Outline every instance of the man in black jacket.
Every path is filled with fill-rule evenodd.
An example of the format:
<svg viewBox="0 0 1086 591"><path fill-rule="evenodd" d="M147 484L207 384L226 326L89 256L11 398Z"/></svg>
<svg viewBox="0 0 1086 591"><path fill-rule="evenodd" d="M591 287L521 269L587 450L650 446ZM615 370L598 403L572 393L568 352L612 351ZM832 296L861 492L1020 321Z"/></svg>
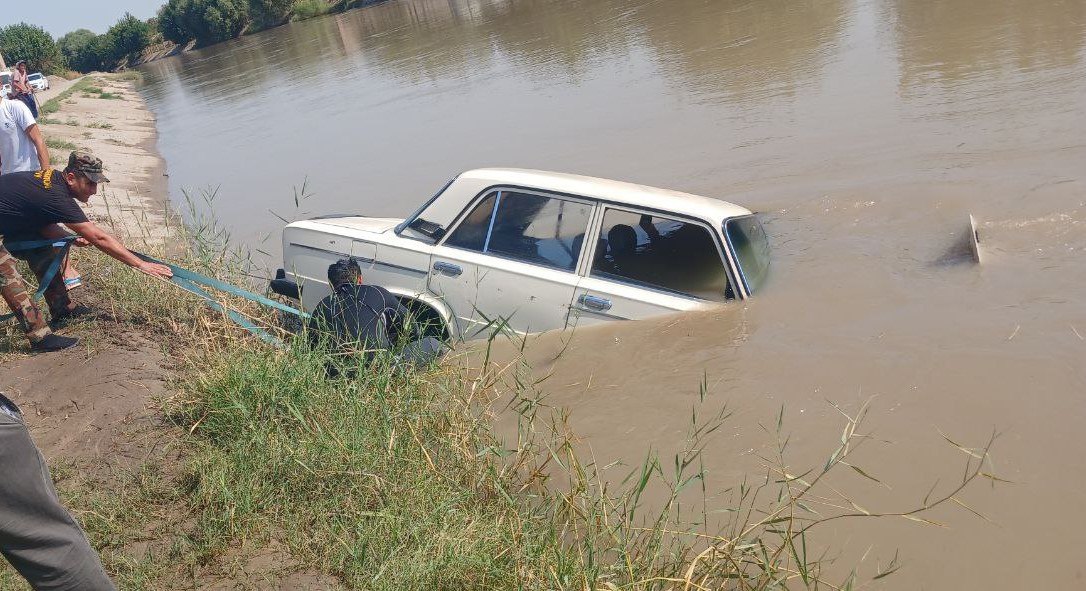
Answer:
<svg viewBox="0 0 1086 591"><path fill-rule="evenodd" d="M308 336L311 346L327 345L342 357L361 352L367 360L372 360L376 352L382 350L396 350L398 358L416 365L424 365L436 359L443 351L439 340L424 335L421 325L412 319L410 311L392 294L380 286L363 284L361 270L354 259L342 259L329 266L328 277L333 293L322 300L314 311L308 325ZM329 366L329 375L336 375L335 368Z"/></svg>

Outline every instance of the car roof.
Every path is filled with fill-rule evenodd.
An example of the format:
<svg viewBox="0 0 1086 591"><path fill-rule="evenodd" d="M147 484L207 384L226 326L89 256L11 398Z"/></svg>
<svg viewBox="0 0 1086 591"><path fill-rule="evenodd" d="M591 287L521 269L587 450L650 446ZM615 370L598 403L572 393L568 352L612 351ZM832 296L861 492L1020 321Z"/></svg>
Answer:
<svg viewBox="0 0 1086 591"><path fill-rule="evenodd" d="M508 185L545 190L624 204L642 208L665 211L711 219L717 222L733 217L752 214L749 209L726 201L682 192L632 183L579 175L528 169L508 168L484 168L465 171L460 177L475 179L496 185Z"/></svg>

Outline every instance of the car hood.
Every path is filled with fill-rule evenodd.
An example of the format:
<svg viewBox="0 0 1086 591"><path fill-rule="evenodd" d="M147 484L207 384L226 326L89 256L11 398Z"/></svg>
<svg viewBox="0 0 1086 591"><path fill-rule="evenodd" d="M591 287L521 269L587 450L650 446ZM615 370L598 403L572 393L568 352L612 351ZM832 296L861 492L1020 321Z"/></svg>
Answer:
<svg viewBox="0 0 1086 591"><path fill-rule="evenodd" d="M318 220L313 220L323 224L375 233L383 233L392 229L403 220L395 218L348 217L338 217Z"/></svg>

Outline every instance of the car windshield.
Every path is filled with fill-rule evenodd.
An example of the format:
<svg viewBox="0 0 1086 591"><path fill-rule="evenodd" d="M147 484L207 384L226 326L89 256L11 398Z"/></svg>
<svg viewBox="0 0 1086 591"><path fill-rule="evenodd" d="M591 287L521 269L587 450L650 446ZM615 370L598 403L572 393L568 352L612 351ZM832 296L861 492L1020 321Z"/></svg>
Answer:
<svg viewBox="0 0 1086 591"><path fill-rule="evenodd" d="M6 73L2 74L0 74L0 84L6 85L10 84L11 80L11 75Z"/></svg>
<svg viewBox="0 0 1086 591"><path fill-rule="evenodd" d="M28 76L28 80L37 80L42 78L42 76L40 73L36 73Z"/></svg>
<svg viewBox="0 0 1086 591"><path fill-rule="evenodd" d="M741 274L749 292L753 294L760 289L766 278L770 262L768 241L764 229L758 220L752 215L728 220L725 226L725 234L739 265Z"/></svg>
<svg viewBox="0 0 1086 591"><path fill-rule="evenodd" d="M395 228L395 232L399 235L433 244L444 236L446 229L441 225L424 218L426 211L434 202L456 179L454 178L450 180L417 210L412 215L408 217Z"/></svg>

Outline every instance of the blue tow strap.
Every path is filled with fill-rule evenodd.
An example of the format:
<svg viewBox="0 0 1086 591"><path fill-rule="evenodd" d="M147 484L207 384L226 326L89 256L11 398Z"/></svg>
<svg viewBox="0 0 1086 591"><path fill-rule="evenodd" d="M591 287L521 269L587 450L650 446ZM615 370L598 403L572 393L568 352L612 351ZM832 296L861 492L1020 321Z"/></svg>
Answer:
<svg viewBox="0 0 1086 591"><path fill-rule="evenodd" d="M237 287L227 283L154 258L138 252L132 252L145 261L166 265L172 270L173 276L170 281L181 288L202 298L208 306L217 311L225 314L235 323L266 342L276 345L282 345L280 339L257 326L241 314L225 307L209 293L200 287L201 285L269 307L307 319L311 315L263 296Z"/></svg>
<svg viewBox="0 0 1086 591"><path fill-rule="evenodd" d="M209 307L228 316L235 323L265 341L277 345L283 345L280 340L236 311L226 308L208 292L200 287L201 285L306 319L311 315L276 301L218 280L154 258L138 252L131 251L143 260L165 265L171 269L173 276L170 281L181 288L202 298ZM31 298L35 300L40 299L56 275L73 242L78 237L73 235L59 239L48 239L29 241L6 242L2 243L7 250L16 252L46 247L55 247L60 249L43 276L39 288ZM0 322L12 318L14 314L0 315Z"/></svg>
<svg viewBox="0 0 1086 591"><path fill-rule="evenodd" d="M57 239L47 239L27 241L3 242L3 246L10 252L17 252L47 247L60 248L41 280L37 291L31 296L33 300L41 299L58 272L64 259L77 236L72 235ZM0 315L0 321L5 321L16 316L12 314Z"/></svg>

